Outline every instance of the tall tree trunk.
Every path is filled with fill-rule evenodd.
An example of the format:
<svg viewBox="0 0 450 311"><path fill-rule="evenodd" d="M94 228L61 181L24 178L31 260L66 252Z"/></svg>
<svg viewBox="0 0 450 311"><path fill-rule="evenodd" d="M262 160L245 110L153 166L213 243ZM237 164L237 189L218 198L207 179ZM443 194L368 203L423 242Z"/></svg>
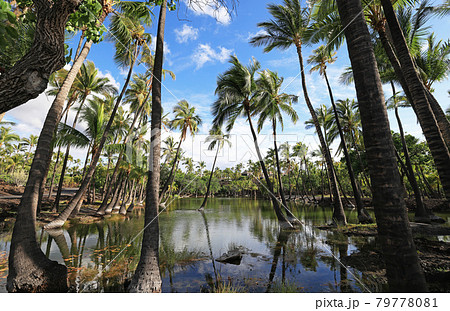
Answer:
<svg viewBox="0 0 450 311"><path fill-rule="evenodd" d="M293 226L285 216L280 208L279 203L276 197L275 197L273 189L274 189L266 168L263 158L261 154L257 139L257 136L252 123L251 116L249 109L247 107L246 112L247 118L249 123L252 135L253 140L257 154L259 162L263 172L264 177L266 181L268 193L272 201L273 207L278 220L279 224L281 228L293 228Z"/></svg>
<svg viewBox="0 0 450 311"><path fill-rule="evenodd" d="M370 35L363 15L363 11L360 0L337 0L339 13L344 30L350 59L354 74L355 85L359 106L366 150L367 161L373 189L373 202L377 223L378 236L382 249L386 265L386 273L391 291L406 292L415 291L422 292L426 290L426 284L423 272L420 266L409 223L401 188L400 177L397 166L381 82L378 71Z"/></svg>
<svg viewBox="0 0 450 311"><path fill-rule="evenodd" d="M356 205L357 209L358 217L358 221L361 223L373 223L373 220L365 209L362 201L360 192L356 182L356 180L348 151L347 145L339 118L332 91L326 72L324 70L324 76L327 86L335 118L336 123L339 133L341 139L341 143L348 172Z"/></svg>
<svg viewBox="0 0 450 311"><path fill-rule="evenodd" d="M207 189L204 199L199 209L197 210L202 211L203 211L207 204L208 197L210 192L210 187L213 175L214 175L214 171L217 158L219 150L220 150L220 143L218 143L218 144L213 164L208 182Z"/></svg>
<svg viewBox="0 0 450 311"><path fill-rule="evenodd" d="M287 218L291 224L300 224L299 220L296 218L288 208L288 205L285 197L284 192L281 175L280 163L279 160L278 149L276 141L276 120L274 119L273 118L272 122L274 141L274 149L276 160L277 175L279 184L279 190L282 201L282 205L286 213L287 217Z"/></svg>
<svg viewBox="0 0 450 311"><path fill-rule="evenodd" d="M158 215L160 198L159 197L160 171L161 133L161 119L162 113L161 86L164 52L164 32L166 16L167 0L163 0L161 6L158 24L157 37L153 74L152 102L151 123L151 135L148 178L146 190L146 198L144 228L144 232L140 258L137 268L128 289L129 292L161 292L162 281L159 266L159 222Z"/></svg>
<svg viewBox="0 0 450 311"><path fill-rule="evenodd" d="M56 219L49 223L43 228L49 229L58 228L63 226L65 222L71 214L78 204L84 195L88 188L92 177L96 168L97 163L100 157L102 150L107 138L115 116L126 90L132 74L135 62L137 58L139 52L139 48L136 43L133 53L133 57L125 83L112 111L111 115L105 128L100 141L98 145L97 149L93 155L90 165L82 182L77 192L73 198L72 198L67 206Z"/></svg>
<svg viewBox="0 0 450 311"><path fill-rule="evenodd" d="M335 176L333 170L333 162L330 153L323 136L322 131L315 112L311 102L310 101L306 85L306 80L304 72L303 59L301 45L300 43L296 45L299 59L301 75L301 80L304 97L308 108L313 120L315 126L316 132L319 138L321 149L326 161L327 171L330 177L330 181L333 193L334 200L333 203L334 208L333 211L333 222L340 224L346 224L346 219L341 200Z"/></svg>
<svg viewBox="0 0 450 311"><path fill-rule="evenodd" d="M172 183L174 176L174 172L176 172L176 168L178 167L178 159L181 147L181 145L183 141L181 138L177 148L177 149L173 164L170 172L169 175L166 180L161 191L160 198L160 200L163 200L166 192L167 192L168 188L172 185Z"/></svg>
<svg viewBox="0 0 450 311"><path fill-rule="evenodd" d="M422 195L417 183L409 154L408 148L406 142L402 123L399 114L397 104L395 107L395 115L399 129L401 140L403 152L405 159L406 168L408 173L407 176L414 193L416 204L415 219L416 221L430 223L430 216L426 209L426 208L422 199ZM395 101L395 88L393 83L391 80L391 84L394 96L394 103Z"/></svg>
<svg viewBox="0 0 450 311"><path fill-rule="evenodd" d="M441 132L431 108L425 91L415 66L396 16L390 0L382 0L381 2L389 27L396 53L401 66L404 77L408 85L419 121L425 136L438 171L441 182L447 199L450 199L450 154L446 144L442 136Z"/></svg>
<svg viewBox="0 0 450 311"><path fill-rule="evenodd" d="M35 219L39 198L40 187L45 180L49 165L48 160L51 156L52 151L51 142L60 119L64 104L73 82L92 45L92 40L85 43L79 56L68 73L48 113L36 148L35 155L31 166L28 180L20 203L12 237L9 259L9 273L7 281L7 289L11 292L25 291L29 292L42 291L58 292L68 290L67 283L67 268L47 259L38 246L35 237Z"/></svg>

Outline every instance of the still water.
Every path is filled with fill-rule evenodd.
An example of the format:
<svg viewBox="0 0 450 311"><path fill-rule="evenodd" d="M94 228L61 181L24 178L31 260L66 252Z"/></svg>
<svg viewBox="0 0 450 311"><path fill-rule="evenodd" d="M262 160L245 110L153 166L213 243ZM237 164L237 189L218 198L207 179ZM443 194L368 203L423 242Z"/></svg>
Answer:
<svg viewBox="0 0 450 311"><path fill-rule="evenodd" d="M293 213L304 223L298 230L290 233L280 232L275 216L269 201L242 199L211 198L204 213L196 211L203 199L178 199L160 214L160 263L164 292L210 292L218 283L230 291L247 292L374 292L384 291L384 287L376 278L341 264L339 259L363 247L375 247L375 237L349 237L342 234L320 230L314 227L331 222L332 209L315 206L292 206ZM144 218L144 209L137 209L126 217L114 215L94 224L78 224L62 230L49 232L38 229L37 238L43 252L51 259L67 265L72 292L122 292L138 263ZM1 233L0 238L0 292L6 292L7 260L11 233ZM223 254L237 248L243 255L239 264L221 263L215 260ZM349 222L356 223L356 211L346 211Z"/></svg>

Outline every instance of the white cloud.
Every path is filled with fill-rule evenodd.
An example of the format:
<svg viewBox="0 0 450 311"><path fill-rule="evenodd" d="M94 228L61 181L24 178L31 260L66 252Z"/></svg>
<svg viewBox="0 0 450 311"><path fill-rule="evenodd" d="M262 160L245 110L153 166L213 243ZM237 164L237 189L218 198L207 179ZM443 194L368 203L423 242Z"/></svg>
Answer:
<svg viewBox="0 0 450 311"><path fill-rule="evenodd" d="M193 11L195 15L207 15L215 18L217 22L223 25L228 25L231 21L231 16L225 7L221 6L216 0L195 0L197 1L183 0L188 5L189 9Z"/></svg>
<svg viewBox="0 0 450 311"><path fill-rule="evenodd" d="M185 43L189 41L190 40L194 41L194 40L198 39L198 35L199 31L198 29L193 27L186 24L183 24L182 28L180 29L175 29L174 31L176 35L176 38L177 42L181 43Z"/></svg>
<svg viewBox="0 0 450 311"><path fill-rule="evenodd" d="M200 44L192 56L192 60L196 65L197 69L201 68L205 63L218 61L222 63L228 60L232 50L224 48L219 46L217 51L212 48L209 44Z"/></svg>

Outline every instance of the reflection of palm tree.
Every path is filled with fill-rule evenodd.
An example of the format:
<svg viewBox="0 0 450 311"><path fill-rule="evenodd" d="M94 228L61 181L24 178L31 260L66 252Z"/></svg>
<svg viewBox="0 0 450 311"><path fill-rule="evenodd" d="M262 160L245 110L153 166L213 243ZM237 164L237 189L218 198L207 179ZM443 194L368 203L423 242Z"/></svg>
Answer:
<svg viewBox="0 0 450 311"><path fill-rule="evenodd" d="M210 254L210 258L212 262L213 269L215 277L216 284L216 288L219 284L219 280L217 271L215 266L215 262L212 250L211 242L209 233L209 229L206 216L204 211L202 209L201 211L202 216L205 226L206 234L208 246Z"/></svg>
<svg viewBox="0 0 450 311"><path fill-rule="evenodd" d="M275 247L271 269L269 275L269 279L268 286L266 290L266 292L270 292L271 287L273 283L273 281L278 263L278 260L282 250L283 252L283 258L284 258L285 248L289 238L292 233L293 232L285 231L280 231L278 235L277 241ZM283 272L284 270L284 266L283 268ZM283 261L284 264L284 259Z"/></svg>

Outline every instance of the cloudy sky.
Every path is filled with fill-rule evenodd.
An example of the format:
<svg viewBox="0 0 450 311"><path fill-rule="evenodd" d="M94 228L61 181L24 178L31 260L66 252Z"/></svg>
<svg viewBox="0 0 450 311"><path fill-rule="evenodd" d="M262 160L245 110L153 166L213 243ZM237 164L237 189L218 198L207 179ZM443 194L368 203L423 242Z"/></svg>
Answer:
<svg viewBox="0 0 450 311"><path fill-rule="evenodd" d="M249 46L249 39L260 31L256 23L271 19L266 8L267 4L281 1L271 0L251 0L241 1L232 16L223 8L216 10L206 4L210 0L202 0L194 7L186 7L183 2L177 11L168 12L165 36L165 68L177 74L174 82L168 75L163 84L163 107L166 112L171 112L174 105L181 100L186 100L196 108L203 121L199 131L194 139L188 138L182 146L188 156L193 156L195 161L205 161L209 167L213 160L213 153L207 151L205 140L212 121L211 106L215 99L216 76L229 68L229 55L236 55L242 63L248 63L253 56L261 63L262 68L278 72L284 79L284 92L301 96L295 107L300 119L295 125L286 120L283 132L278 128L280 142L289 141L293 144L299 140L309 146L309 151L317 149L318 141L313 130L306 130L303 122L311 117L303 100L300 81L300 73L296 51L292 48L285 51L275 50L266 54L261 49ZM21 136L38 135L53 98L41 93L39 97L7 113L4 119L18 123L14 128ZM247 122L243 118L236 123L232 133L232 147L224 150L218 160L219 167L230 167L240 163L246 163L250 158L256 160ZM123 83L126 72L117 68L113 61L114 48L112 43L104 41L92 47L88 59L94 62L102 75L109 77L119 88ZM338 60L333 64L328 66L328 73L335 99L355 98L354 86L342 86L338 81L340 75L350 63L344 44L337 53ZM310 66L306 65L307 84L311 99L315 108L321 104L329 105L329 100L324 81L317 73L309 74ZM407 133L422 137L421 130L411 109L403 108L400 113ZM438 20L431 20L429 24L439 39L448 40L446 29L450 29L450 18ZM448 106L448 96L449 84L447 80L434 85L435 95L445 110ZM269 123L261 132L260 141L263 151L273 146ZM154 8L155 25L147 30L154 36L156 32L156 20L160 8ZM86 150L74 150L73 156L84 160ZM303 48L305 61L316 46ZM392 113L390 113L391 127L396 132L397 127ZM386 99L391 96L390 87L386 84L385 91ZM146 68L141 64L136 68L136 72L144 72ZM79 38L75 37L70 43L74 48ZM166 133L164 137L172 135L178 138L178 133ZM85 126L80 124L80 130Z"/></svg>

